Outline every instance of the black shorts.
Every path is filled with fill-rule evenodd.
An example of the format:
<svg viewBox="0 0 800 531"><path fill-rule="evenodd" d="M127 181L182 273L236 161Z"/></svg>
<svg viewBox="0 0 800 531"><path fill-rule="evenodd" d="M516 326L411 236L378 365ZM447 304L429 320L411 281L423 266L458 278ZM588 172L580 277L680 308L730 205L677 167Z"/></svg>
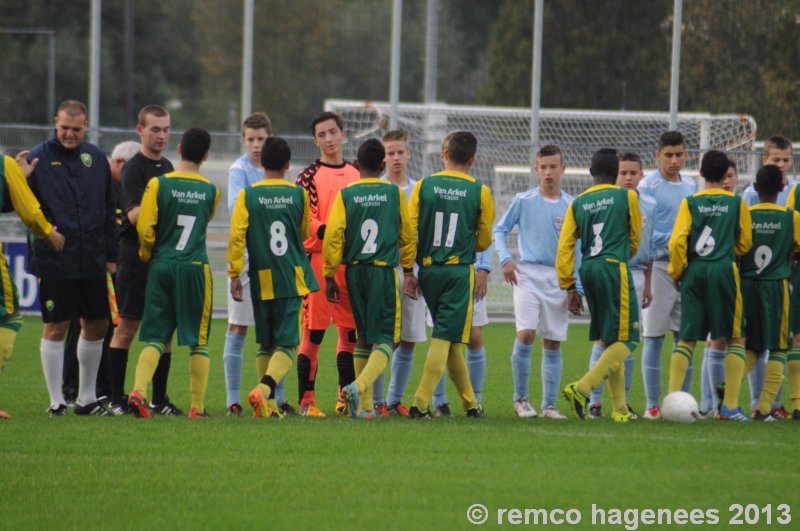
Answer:
<svg viewBox="0 0 800 531"><path fill-rule="evenodd" d="M44 277L40 279L39 293L43 322L48 323L68 321L75 317L79 317L89 320L108 319L110 315L109 296L106 276L81 279L76 279L52 277Z"/></svg>
<svg viewBox="0 0 800 531"><path fill-rule="evenodd" d="M116 285L116 291L119 315L124 318L135 320L141 320L144 312L145 291L148 269L148 264L143 263L138 256L139 244L133 244L121 239L117 264Z"/></svg>

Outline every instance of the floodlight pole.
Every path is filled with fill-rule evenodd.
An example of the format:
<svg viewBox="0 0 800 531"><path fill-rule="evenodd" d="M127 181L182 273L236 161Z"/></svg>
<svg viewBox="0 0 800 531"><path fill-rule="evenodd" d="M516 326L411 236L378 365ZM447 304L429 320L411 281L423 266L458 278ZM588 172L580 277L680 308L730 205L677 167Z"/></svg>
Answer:
<svg viewBox="0 0 800 531"><path fill-rule="evenodd" d="M531 167L535 166L536 159L536 155L539 145L540 113L541 77L541 54L542 44L543 12L543 0L536 0L534 8L533 33L532 74L531 99L531 130L530 134L531 142Z"/></svg>
<svg viewBox="0 0 800 531"><path fill-rule="evenodd" d="M424 88L424 103L432 103L436 101L437 97L438 57L438 12L439 0L427 0L427 11L425 53Z"/></svg>
<svg viewBox="0 0 800 531"><path fill-rule="evenodd" d="M50 122L55 113L55 52L56 48L55 43L55 31L51 29L29 29L7 28L0 28L0 33L28 35L46 35L48 38L48 71L47 94L47 108L45 114L45 124Z"/></svg>
<svg viewBox="0 0 800 531"><path fill-rule="evenodd" d="M677 130L678 101L680 70L681 35L682 25L682 0L674 0L673 23L672 46L671 84L670 89L670 130Z"/></svg>
<svg viewBox="0 0 800 531"><path fill-rule="evenodd" d="M91 7L90 59L89 92L89 117L90 122L89 135L90 142L97 145L99 141L100 114L99 110L100 96L100 62L101 40L101 14L102 0L91 0Z"/></svg>
<svg viewBox="0 0 800 531"><path fill-rule="evenodd" d="M400 71L401 45L400 41L401 33L402 5L402 0L393 0L393 6L391 36L391 62L390 85L390 110L389 125L390 129L396 129L398 122L399 100L399 83Z"/></svg>
<svg viewBox="0 0 800 531"><path fill-rule="evenodd" d="M242 78L241 109L241 121L243 121L251 114L252 102L252 71L253 49L253 27L254 5L253 0L244 0L243 35L243 55Z"/></svg>

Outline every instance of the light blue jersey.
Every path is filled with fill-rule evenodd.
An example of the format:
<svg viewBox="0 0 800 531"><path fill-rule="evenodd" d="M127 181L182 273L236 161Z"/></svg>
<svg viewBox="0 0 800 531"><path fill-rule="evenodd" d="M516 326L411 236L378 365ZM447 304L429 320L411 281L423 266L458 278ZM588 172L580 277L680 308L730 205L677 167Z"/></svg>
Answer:
<svg viewBox="0 0 800 531"><path fill-rule="evenodd" d="M404 191L407 201L410 201L412 191L417 181L407 176L408 184L404 187L402 187L403 192ZM388 180L387 176L385 175L380 178L383 180Z"/></svg>
<svg viewBox="0 0 800 531"><path fill-rule="evenodd" d="M798 184L798 181L787 179L787 183L779 193L776 204L780 206L786 206L792 187L796 184ZM753 184L749 185L743 193L742 197L749 208L760 203L757 192L755 190Z"/></svg>
<svg viewBox="0 0 800 531"><path fill-rule="evenodd" d="M642 270L646 268L651 256L651 246L654 229L654 223L656 207L656 202L652 197L645 195L640 195L639 205L642 216L642 234L639 248L635 256L629 261L628 268L631 270Z"/></svg>
<svg viewBox="0 0 800 531"><path fill-rule="evenodd" d="M476 253L476 258L474 266L476 271L483 270L487 271L488 273L492 273L492 255L494 251L494 242L488 248L483 251Z"/></svg>
<svg viewBox="0 0 800 531"><path fill-rule="evenodd" d="M265 179L265 173L263 169L256 166L251 162L247 154L244 154L233 163L230 168L229 173L227 202L229 213L232 213L237 197L240 191L245 188Z"/></svg>
<svg viewBox="0 0 800 531"><path fill-rule="evenodd" d="M663 178L659 170L647 176L638 184L639 197L648 196L655 200L656 204L651 249L651 258L656 261L669 261L668 244L681 202L685 198L695 193L697 187L695 181L691 178L680 174L680 181L675 183L670 182Z"/></svg>
<svg viewBox="0 0 800 531"><path fill-rule="evenodd" d="M562 190L560 199L546 199L537 188L517 194L506 212L494 227L493 233L501 265L503 265L513 258L507 247L507 235L518 225L518 246L520 262L544 265L554 267L561 227L569 206L574 198Z"/></svg>

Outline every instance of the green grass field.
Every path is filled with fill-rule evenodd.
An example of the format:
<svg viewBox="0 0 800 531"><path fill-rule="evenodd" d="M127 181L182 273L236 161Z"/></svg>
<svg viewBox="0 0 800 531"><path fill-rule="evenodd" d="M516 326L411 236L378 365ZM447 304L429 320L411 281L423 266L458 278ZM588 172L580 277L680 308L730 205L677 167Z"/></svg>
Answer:
<svg viewBox="0 0 800 531"><path fill-rule="evenodd" d="M577 509L582 514L580 528L592 528L592 503L605 509L717 509L720 527L729 528L730 504L773 505L773 525L766 526L766 508L753 528L784 527L777 524L777 504L790 503L794 526L800 516L797 484L800 478L797 456L799 422L741 425L712 420L684 426L643 420L621 426L608 421L557 421L516 419L511 406L512 382L509 355L514 336L512 324L492 324L484 330L489 361L484 396L486 419L453 418L418 421L394 418L376 421L290 418L280 421L225 417L222 353L225 323L215 320L212 336L212 371L207 402L212 419L192 422L184 418L50 418L44 413L48 401L38 353L41 324L37 318L26 318L14 355L0 379L0 406L13 415L12 421L0 422L0 529L187 529L191 528L266 529L453 529L473 527L467 520L467 507L480 502L490 510L487 526L497 526L497 509ZM586 326L574 326L564 349L564 382L578 378L586 368L589 351ZM334 333L329 333L323 346L317 384L321 406L330 413L335 401ZM188 367L185 348L174 353L169 393L178 405L188 409ZM419 346L406 402L418 384L425 348ZM643 404L638 365L631 402L641 411ZM539 397L539 347L537 343L531 395ZM245 365L245 393L256 380L252 357ZM287 396L296 398L296 372L290 371ZM130 387L138 352L132 351L127 383ZM607 521L605 527L625 529L625 522L613 525ZM666 527L639 525L640 530Z"/></svg>

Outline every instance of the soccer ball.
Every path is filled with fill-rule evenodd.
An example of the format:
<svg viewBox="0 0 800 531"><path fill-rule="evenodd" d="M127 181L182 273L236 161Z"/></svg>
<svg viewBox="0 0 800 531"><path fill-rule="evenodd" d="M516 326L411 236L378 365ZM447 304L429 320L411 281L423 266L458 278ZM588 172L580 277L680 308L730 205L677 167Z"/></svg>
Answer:
<svg viewBox="0 0 800 531"><path fill-rule="evenodd" d="M698 404L694 397L690 394L682 391L676 391L669 394L664 398L661 409L661 417L668 421L679 423L694 423L699 417L699 409Z"/></svg>

